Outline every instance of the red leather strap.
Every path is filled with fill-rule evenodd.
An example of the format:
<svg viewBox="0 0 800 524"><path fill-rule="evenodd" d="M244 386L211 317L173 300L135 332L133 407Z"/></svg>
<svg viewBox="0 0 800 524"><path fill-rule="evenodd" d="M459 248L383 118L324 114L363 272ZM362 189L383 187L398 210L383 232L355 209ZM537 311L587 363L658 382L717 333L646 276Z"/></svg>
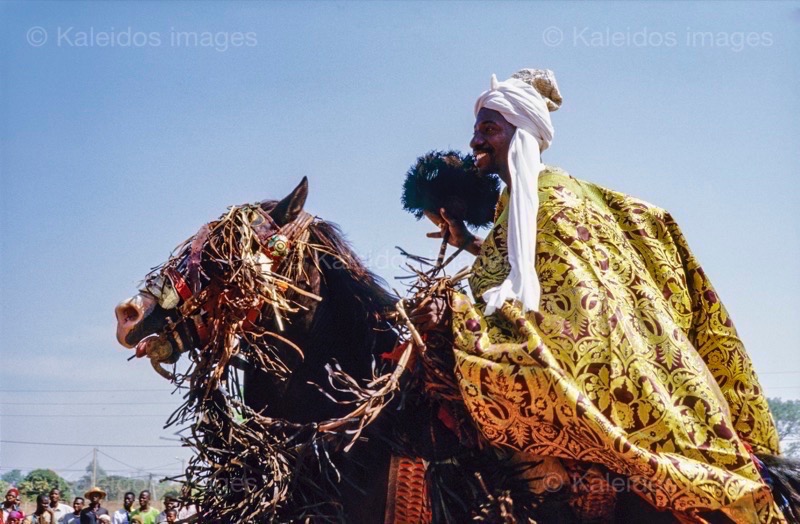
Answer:
<svg viewBox="0 0 800 524"><path fill-rule="evenodd" d="M186 282L178 271L171 267L165 269L166 274L172 283L179 296L185 301L187 301L192 298L193 294L189 288Z"/></svg>

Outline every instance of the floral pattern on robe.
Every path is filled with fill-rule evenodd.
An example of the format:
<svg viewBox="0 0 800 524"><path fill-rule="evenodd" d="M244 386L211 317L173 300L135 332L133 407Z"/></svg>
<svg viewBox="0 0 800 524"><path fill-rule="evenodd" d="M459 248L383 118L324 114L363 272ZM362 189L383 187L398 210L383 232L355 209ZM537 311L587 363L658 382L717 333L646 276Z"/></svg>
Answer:
<svg viewBox="0 0 800 524"><path fill-rule="evenodd" d="M629 196L574 179L560 169L548 168L539 178L540 199L536 267L542 291L539 311L525 313L511 301L490 316L483 315L482 292L501 283L510 271L507 253L507 189L498 205L495 225L474 265L470 285L477 304L459 292L452 295L456 371L463 398L476 424L490 442L534 454L599 464L630 479L630 487L656 507L670 510L686 522L699 521L698 513L720 509L737 523L784 522L744 443L757 452L778 454L778 436L763 393L749 358L727 312L671 216L663 210Z"/></svg>

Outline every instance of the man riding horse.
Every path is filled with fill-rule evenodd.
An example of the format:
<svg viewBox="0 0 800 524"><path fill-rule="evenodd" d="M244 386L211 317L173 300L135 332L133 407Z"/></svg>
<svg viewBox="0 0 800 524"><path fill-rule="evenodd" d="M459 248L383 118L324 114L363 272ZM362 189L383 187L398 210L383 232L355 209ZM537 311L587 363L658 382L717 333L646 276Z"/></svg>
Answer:
<svg viewBox="0 0 800 524"><path fill-rule="evenodd" d="M138 293L116 307L118 341L148 360L186 396L166 424L181 427L183 443L196 451L186 470L186 487L197 495L202 522L419 522L401 515L429 513L432 522L675 522L783 522L772 496L795 522L799 505L797 465L776 457L777 435L752 366L725 311L669 214L648 204L573 178L561 170L542 166L539 155L553 137L549 114L561 101L551 72L523 71L518 79L496 84L479 98L473 147L480 172L498 172L509 187L499 198L491 234L483 242L467 232L460 219L474 225L490 221L499 183L474 175L471 158L423 157L404 197L437 188L424 207L451 243L478 255L470 283L478 304L447 290L446 299L429 301L430 290L447 289L458 277L438 277L444 259L411 286L420 305L412 317L424 330L445 328L444 336L429 333L424 342L407 325L406 299L398 301L355 255L334 225L303 210L309 187L305 179L284 199L233 206L178 247L169 260L149 273ZM394 455L425 458L424 482L402 482ZM761 479L753 450L765 460L775 495ZM417 499L424 490L429 505L394 506L392 501ZM183 355L190 364L184 372L163 368ZM493 446L484 446L474 425ZM414 486L413 498L400 488Z"/></svg>
<svg viewBox="0 0 800 524"><path fill-rule="evenodd" d="M628 196L576 179L560 169L543 165L539 154L550 145L554 133L549 115L562 101L552 71L522 70L504 83L492 78L491 87L476 100L472 149L481 174L497 173L507 185L497 205L494 226L484 241L473 235L445 210L426 214L442 231L428 236L449 235L449 243L477 256L469 283L476 302L457 292L415 310L411 318L423 332L452 325L457 380L468 411L486 439L496 446L512 448L527 456L558 458L560 475L551 472L559 488L564 478L593 479L592 492L611 499L621 490L632 493L681 522L732 521L737 523L786 522L759 470L761 465L753 453L778 454L778 434L751 362L726 311L672 217L663 210ZM578 496L573 507L584 519L604 519L609 504L582 506Z"/></svg>

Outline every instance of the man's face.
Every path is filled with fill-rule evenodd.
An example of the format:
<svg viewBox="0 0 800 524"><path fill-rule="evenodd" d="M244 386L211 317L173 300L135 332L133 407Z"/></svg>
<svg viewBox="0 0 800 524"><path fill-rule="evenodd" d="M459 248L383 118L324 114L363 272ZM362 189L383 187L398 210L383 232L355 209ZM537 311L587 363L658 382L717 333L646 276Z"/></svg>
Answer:
<svg viewBox="0 0 800 524"><path fill-rule="evenodd" d="M73 503L73 507L75 514L80 513L84 506L84 500L81 498L76 498Z"/></svg>
<svg viewBox="0 0 800 524"><path fill-rule="evenodd" d="M168 509L177 509L178 505L178 501L174 499L170 498L165 500L165 507Z"/></svg>
<svg viewBox="0 0 800 524"><path fill-rule="evenodd" d="M477 115L472 139L470 145L476 160L476 166L481 174L485 175L495 173L499 174L506 182L505 177L508 173L508 153L510 144L516 128L505 120L503 116L498 112L490 109L482 108Z"/></svg>
<svg viewBox="0 0 800 524"><path fill-rule="evenodd" d="M145 508L149 506L150 498L150 494L146 492L142 492L139 496L139 502L141 507Z"/></svg>
<svg viewBox="0 0 800 524"><path fill-rule="evenodd" d="M50 501L49 497L46 495L42 495L44 496L37 497L37 510L40 511L45 509L47 505L49 505Z"/></svg>
<svg viewBox="0 0 800 524"><path fill-rule="evenodd" d="M174 511L168 511L166 515L166 521L168 524L172 524L176 522L177 517L177 513Z"/></svg>
<svg viewBox="0 0 800 524"><path fill-rule="evenodd" d="M60 491L56 489L52 489L49 495L50 499L50 505L55 506L59 503L60 499Z"/></svg>
<svg viewBox="0 0 800 524"><path fill-rule="evenodd" d="M5 501L12 504L16 502L16 497L14 493L12 492L8 492L5 497Z"/></svg>
<svg viewBox="0 0 800 524"><path fill-rule="evenodd" d="M124 500L124 507L129 510L132 506L134 501L134 495L133 493L129 493L125 495Z"/></svg>

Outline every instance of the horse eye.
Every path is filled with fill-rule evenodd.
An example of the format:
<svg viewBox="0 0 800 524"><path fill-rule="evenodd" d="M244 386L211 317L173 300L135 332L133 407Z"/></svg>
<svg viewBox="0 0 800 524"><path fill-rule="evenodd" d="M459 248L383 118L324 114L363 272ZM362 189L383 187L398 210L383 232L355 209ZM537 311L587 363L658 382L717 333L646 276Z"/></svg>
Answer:
<svg viewBox="0 0 800 524"><path fill-rule="evenodd" d="M163 286L163 282L164 278L161 274L155 274L147 277L141 290L151 294L157 298L161 295Z"/></svg>

